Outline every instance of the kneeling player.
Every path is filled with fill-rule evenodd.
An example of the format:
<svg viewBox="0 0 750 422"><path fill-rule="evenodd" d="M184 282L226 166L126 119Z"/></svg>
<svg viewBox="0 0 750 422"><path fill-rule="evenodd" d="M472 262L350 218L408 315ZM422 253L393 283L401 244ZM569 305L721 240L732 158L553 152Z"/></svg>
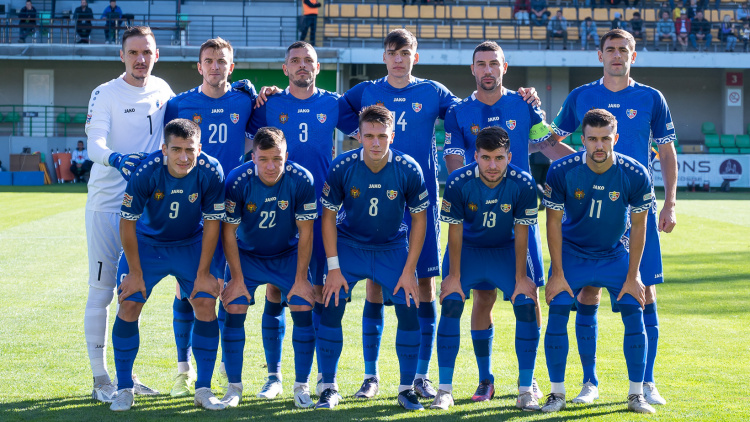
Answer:
<svg viewBox="0 0 750 422"><path fill-rule="evenodd" d="M323 290L325 306L322 312L318 334L317 353L322 376L321 395L316 407L330 409L337 405L340 397L336 385L336 372L343 345L342 320L350 290L360 280L368 278L381 286L386 301L394 304L398 321L395 346L400 368L398 404L408 410L423 410L412 385L415 377L421 336L417 310L419 302L416 266L424 242L426 229L426 210L429 205L428 195L420 166L411 157L389 148L394 136L394 118L388 109L378 105L365 108L360 115L358 136L362 148L345 153L336 158L330 167L321 199L324 209L322 219L322 232L328 263L328 273ZM412 224L407 244L407 230L402 220L406 206L412 217ZM345 212L343 220L336 225L337 214L342 205Z"/></svg>
<svg viewBox="0 0 750 422"><path fill-rule="evenodd" d="M221 295L227 314L222 334L222 343L229 386L222 402L233 407L240 402L243 388L241 378L245 337L244 324L248 307L254 303L254 291L261 285L269 283L281 290L284 301L289 305L294 324L293 341L296 376L294 387L294 398L296 407L307 408L312 406L308 385L315 348L315 332L312 321L312 305L316 302L308 268L312 251L313 224L318 215L312 175L304 168L287 160L287 147L283 132L275 128L266 127L259 130L254 139L253 161L242 165L228 174L226 186L226 216L223 232L224 251L229 267L224 279L228 281Z"/></svg>
<svg viewBox="0 0 750 422"><path fill-rule="evenodd" d="M440 381L438 393L431 407L446 410L453 405L452 384L455 363L460 344L460 318L463 311L465 298L479 283L488 283L502 291L506 300L511 299L516 317L516 353L519 365L519 394L516 407L526 410L539 410L537 399L532 389L533 374L540 333L537 316L538 302L537 286L527 274L529 226L537 223L536 185L530 174L511 164L510 140L506 131L499 127L488 127L480 131L476 139L475 162L453 172L448 179L441 208L441 221L449 223L448 246L443 262L443 278L440 296L442 307L437 336Z"/></svg>
<svg viewBox="0 0 750 422"><path fill-rule="evenodd" d="M210 273L210 265L218 238L220 221L224 216L224 179L222 170L217 160L201 152L200 127L187 119L176 119L165 126L165 143L160 151L151 154L145 159L128 184L122 205L120 231L124 253L120 259L117 276L120 306L112 333L115 364L119 382L119 391L110 409L117 411L129 410L133 404L132 367L139 348L139 334L138 319L144 304L152 289L160 280L169 275L175 276L182 290L193 294L189 297L196 314L192 334L198 373L196 382L195 405L212 410L222 410L225 406L211 392L210 386L219 340L219 329L215 309L219 288L216 280Z"/></svg>
<svg viewBox="0 0 750 422"><path fill-rule="evenodd" d="M628 396L628 410L640 413L655 413L654 409L644 400L643 389L647 344L642 308L645 300L645 288L640 279L639 268L645 241L647 211L651 205L650 182L646 168L630 157L612 152L618 140L617 122L612 114L602 109L593 109L586 113L582 121L584 151L570 155L553 163L547 175L544 204L547 208L547 233L551 262L550 272L545 294L550 308L545 340L546 359L551 383L551 392L542 408L543 412L554 412L565 408L564 378L568 349L567 327L570 310L575 298L583 287L590 286L607 288L619 307L625 328L624 351L630 385ZM620 241L629 221L631 225L629 251Z"/></svg>

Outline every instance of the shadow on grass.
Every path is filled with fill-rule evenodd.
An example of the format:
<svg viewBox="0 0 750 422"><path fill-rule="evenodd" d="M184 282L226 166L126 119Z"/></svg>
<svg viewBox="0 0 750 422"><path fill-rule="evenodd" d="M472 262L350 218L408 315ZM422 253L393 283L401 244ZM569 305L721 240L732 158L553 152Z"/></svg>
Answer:
<svg viewBox="0 0 750 422"><path fill-rule="evenodd" d="M218 412L208 411L194 407L192 397L177 399L164 395L153 397L137 396L135 405L130 411L116 414L109 410L108 404L94 402L90 397L69 397L0 403L0 413L3 421L90 421L109 420L126 421L163 420L209 420L213 421L279 418L285 421L319 421L346 420L374 421L384 419L411 419L438 416L442 419L462 419L502 421L511 421L535 419L576 420L626 412L624 402L610 403L602 402L585 406L572 405L562 412L548 415L537 412L522 412L514 407L515 396L505 395L485 405L474 405L468 398L457 400L457 406L467 408L444 412L427 409L423 412L407 413L397 406L395 397L383 397L366 403L347 398L342 401L338 409L332 411L295 409L290 398L268 401L246 397L239 407ZM423 405L428 406L430 401L424 400Z"/></svg>
<svg viewBox="0 0 750 422"><path fill-rule="evenodd" d="M0 193L75 193L87 193L87 185L83 183L66 183L64 184L58 184L38 186L0 186Z"/></svg>

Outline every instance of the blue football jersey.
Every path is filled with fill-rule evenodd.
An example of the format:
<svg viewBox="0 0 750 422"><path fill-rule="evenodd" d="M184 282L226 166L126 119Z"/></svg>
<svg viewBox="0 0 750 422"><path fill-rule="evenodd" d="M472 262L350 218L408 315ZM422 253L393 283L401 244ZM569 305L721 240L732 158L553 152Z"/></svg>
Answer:
<svg viewBox="0 0 750 422"><path fill-rule="evenodd" d="M624 155L615 153L615 164L603 174L596 174L586 164L586 153L582 151L553 162L547 175L543 202L546 207L555 210L564 210L562 226L563 248L567 251L582 258L603 259L614 258L627 253L621 239L626 230L630 211L637 213L648 211L651 205L652 197L649 176L645 167L635 160Z"/></svg>
<svg viewBox="0 0 750 422"><path fill-rule="evenodd" d="M529 172L529 142L534 143L542 142L551 136L549 126L545 123L539 108L526 103L518 93L503 88L503 95L496 103L490 106L476 99L475 93L450 109L445 118L445 142L444 155L459 155L464 157L467 164L474 162L475 144L477 135L484 127L495 126L503 128L508 134L510 138L510 151L513 155L513 163L524 171Z"/></svg>
<svg viewBox="0 0 750 422"><path fill-rule="evenodd" d="M245 151L245 139L248 135L256 95L237 89L233 88L216 100L201 92L201 85L175 97L168 102L164 120L165 125L175 118L182 118L191 120L200 126L202 151L217 159L227 173L242 163Z"/></svg>
<svg viewBox="0 0 750 422"><path fill-rule="evenodd" d="M493 188L489 188L480 177L477 163L473 163L453 171L447 180L441 207L441 221L451 224L463 224L463 245L476 248L505 248L514 246L514 224L533 225L537 223L538 206L535 189L536 185L531 175L510 163L501 182Z"/></svg>
<svg viewBox="0 0 750 422"><path fill-rule="evenodd" d="M226 215L225 222L239 225L237 232L238 247L252 255L262 257L281 257L297 251L298 237L297 220L312 220L317 218L316 200L312 177L309 171L293 162L287 160L285 170L279 181L272 186L265 185L260 178L253 162L246 163L229 173L226 184Z"/></svg>
<svg viewBox="0 0 750 422"><path fill-rule="evenodd" d="M364 162L362 148L339 155L333 162L323 187L321 202L328 209L337 212L342 206L345 214L338 225L339 241L343 241L362 249L392 249L405 246L408 242L406 237L407 227L402 223L406 206L411 213L418 213L427 209L430 203L421 169L414 159L407 155L393 149L389 150L388 163L377 173L373 173Z"/></svg>
<svg viewBox="0 0 750 422"><path fill-rule="evenodd" d="M437 152L434 127L438 118L444 119L449 108L460 100L439 82L412 77L411 82L404 88L395 88L387 82L387 76L377 80L363 82L352 88L343 95L342 100L346 101L351 109L358 113L364 107L378 104L386 107L394 115L395 135L392 147L412 157L422 168L432 201L437 199L437 177L438 171Z"/></svg>
<svg viewBox="0 0 750 422"><path fill-rule="evenodd" d="M249 131L252 139L259 128L267 126L275 127L283 131L286 139L289 158L311 172L316 183L315 190L316 198L320 197L326 176L334 155L333 130L337 128L347 135L354 136L358 127L358 115L342 102L338 94L319 89L309 98L302 100L293 96L287 88L283 93L269 97L266 103L253 112ZM317 211L322 212L322 204Z"/></svg>
<svg viewBox="0 0 750 422"><path fill-rule="evenodd" d="M618 125L619 141L614 147L615 151L633 158L648 168L651 175L651 164L650 155L652 138L658 145L676 141L673 121L666 101L660 91L653 88L636 82L631 79L628 87L618 92L608 90L601 79L577 88L568 95L559 113L552 124L552 128L558 136L568 136L578 128L586 112L593 108L605 109L616 117Z"/></svg>
<svg viewBox="0 0 750 422"><path fill-rule="evenodd" d="M123 219L137 221L136 230L139 240L155 246L175 246L191 244L201 239L203 224L203 220L220 220L224 218L224 177L222 168L216 159L202 152L198 157L196 167L182 178L176 178L169 174L166 158L160 150L149 155L130 179L125 192L120 214Z"/></svg>

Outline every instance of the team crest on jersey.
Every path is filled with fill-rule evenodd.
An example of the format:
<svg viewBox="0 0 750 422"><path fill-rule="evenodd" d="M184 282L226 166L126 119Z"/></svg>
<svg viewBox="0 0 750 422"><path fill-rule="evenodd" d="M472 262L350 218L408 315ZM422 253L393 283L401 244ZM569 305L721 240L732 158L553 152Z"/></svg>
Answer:
<svg viewBox="0 0 750 422"><path fill-rule="evenodd" d="M474 202L469 202L468 207L472 212L476 212L478 208L477 204L473 203Z"/></svg>
<svg viewBox="0 0 750 422"><path fill-rule="evenodd" d="M472 124L470 128L472 134L476 136L479 133L480 129L478 125L474 124Z"/></svg>
<svg viewBox="0 0 750 422"><path fill-rule="evenodd" d="M188 200L189 198L190 203L194 203L197 199L198 197L198 193L194 193L190 195L189 194Z"/></svg>
<svg viewBox="0 0 750 422"><path fill-rule="evenodd" d="M613 192L609 192L609 197L612 201L616 201L620 196L620 193L615 191L611 191Z"/></svg>
<svg viewBox="0 0 750 422"><path fill-rule="evenodd" d="M235 124L238 123L239 119L239 114L237 113L231 113L230 116L231 121Z"/></svg>
<svg viewBox="0 0 750 422"><path fill-rule="evenodd" d="M278 205L281 210L285 210L288 207L289 203L288 201L283 200L279 200L278 203Z"/></svg>
<svg viewBox="0 0 750 422"><path fill-rule="evenodd" d="M412 103L412 107L415 112L420 112L422 108L422 104L420 103Z"/></svg>
<svg viewBox="0 0 750 422"><path fill-rule="evenodd" d="M516 126L516 120L508 120L507 122L506 120L506 125L510 130L514 130Z"/></svg>
<svg viewBox="0 0 750 422"><path fill-rule="evenodd" d="M320 123L325 123L327 119L327 118L326 114L320 113L321 114L317 114L316 116Z"/></svg>
<svg viewBox="0 0 750 422"><path fill-rule="evenodd" d="M124 197L122 204L125 207L131 207L133 197L130 195L126 193L125 192Z"/></svg>
<svg viewBox="0 0 750 422"><path fill-rule="evenodd" d="M202 116L196 113L195 113L192 118L193 122L199 125L200 125L202 121Z"/></svg>
<svg viewBox="0 0 750 422"><path fill-rule="evenodd" d="M397 191L393 190L387 190L387 197L391 200L395 199L397 196Z"/></svg>
<svg viewBox="0 0 750 422"><path fill-rule="evenodd" d="M350 194L352 198L358 198L360 195L360 190L357 188L356 187L352 187L350 190Z"/></svg>
<svg viewBox="0 0 750 422"><path fill-rule="evenodd" d="M379 100L379 101L376 102L375 105L378 106L384 107L384 102Z"/></svg>
<svg viewBox="0 0 750 422"><path fill-rule="evenodd" d="M632 119L636 116L637 112L637 110L631 109L627 109L626 112L628 118Z"/></svg>
<svg viewBox="0 0 750 422"><path fill-rule="evenodd" d="M551 198L552 190L551 186L546 183L544 185L544 191L543 193L545 197Z"/></svg>
<svg viewBox="0 0 750 422"><path fill-rule="evenodd" d="M574 193L574 197L579 200L583 199L585 195L585 193L580 189L576 189Z"/></svg>
<svg viewBox="0 0 750 422"><path fill-rule="evenodd" d="M281 113L279 117L279 119L280 123L285 124L288 120L288 114L284 113Z"/></svg>
<svg viewBox="0 0 750 422"><path fill-rule="evenodd" d="M326 183L328 182L324 182L323 189L322 188L322 193L326 196L328 196L330 192L330 186Z"/></svg>
<svg viewBox="0 0 750 422"><path fill-rule="evenodd" d="M164 198L164 194L162 191L158 190L156 190L156 191L154 194L154 199L158 201L163 199Z"/></svg>
<svg viewBox="0 0 750 422"><path fill-rule="evenodd" d="M253 202L249 202L246 207L249 212L252 213L256 211L257 209L257 207L255 203Z"/></svg>
<svg viewBox="0 0 750 422"><path fill-rule="evenodd" d="M501 210L506 213L510 211L511 209L511 204L501 204Z"/></svg>

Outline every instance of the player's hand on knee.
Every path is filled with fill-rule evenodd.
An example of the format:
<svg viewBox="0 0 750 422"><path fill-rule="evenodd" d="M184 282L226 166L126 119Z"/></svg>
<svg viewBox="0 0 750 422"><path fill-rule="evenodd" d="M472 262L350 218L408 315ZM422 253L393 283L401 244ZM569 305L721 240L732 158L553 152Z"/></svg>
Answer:
<svg viewBox="0 0 750 422"><path fill-rule="evenodd" d="M216 278L212 274L208 273L201 273L199 272L196 276L194 284L194 288L191 294L190 299L194 299L198 292L202 292L207 293L215 298L220 296L220 291L219 286Z"/></svg>
<svg viewBox="0 0 750 422"><path fill-rule="evenodd" d="M129 297L136 293L140 292L145 300L147 299L147 293L144 280L141 274L131 272L124 277L118 290L118 303L121 303Z"/></svg>
<svg viewBox="0 0 750 422"><path fill-rule="evenodd" d="M122 154L115 152L109 156L108 161L110 166L117 169L125 180L128 181L141 162L148 157L147 153L140 152L128 154Z"/></svg>
<svg viewBox="0 0 750 422"><path fill-rule="evenodd" d="M625 294L629 294L634 297L639 304L643 308L645 304L645 286L641 281L640 276L631 276L629 274L622 288L620 293L617 298L618 302L623 298Z"/></svg>
<svg viewBox="0 0 750 422"><path fill-rule="evenodd" d="M514 291L511 298L511 303L514 304L516 297L520 294L524 295L535 302L538 307L538 291L536 286L529 276L523 275L523 277L517 277L516 280Z"/></svg>
<svg viewBox="0 0 750 422"><path fill-rule="evenodd" d="M274 86L268 87L264 86L260 90L256 99L256 103L254 108L257 108L263 105L267 101L269 96L279 93L284 92L278 87Z"/></svg>
<svg viewBox="0 0 750 422"><path fill-rule="evenodd" d="M565 292L569 293L572 298L575 297L566 279L562 276L558 276L553 274L550 279L545 288L545 299L548 305L550 304L555 297L559 294Z"/></svg>
<svg viewBox="0 0 750 422"><path fill-rule="evenodd" d="M316 299L315 292L311 283L305 278L301 279L296 279L289 293L286 298L288 303L292 302L291 301L293 296L297 296L305 300L312 306L315 304Z"/></svg>
<svg viewBox="0 0 750 422"><path fill-rule="evenodd" d="M535 107L541 107L541 100L538 95L536 89L533 87L526 88L522 87L519 87L518 92L523 98L523 100Z"/></svg>
<svg viewBox="0 0 750 422"><path fill-rule="evenodd" d="M397 284L394 289L393 294L395 296L399 290L403 289L404 291L406 303L407 307L410 307L410 297L413 299L417 308L419 307L419 289L418 282L414 274L404 274L402 273Z"/></svg>
<svg viewBox="0 0 750 422"><path fill-rule="evenodd" d="M224 287L221 293L220 297L223 304L228 305L232 302L238 298L244 296L247 300L249 304L252 300L252 299L246 287L244 282L244 278L240 278L238 279L231 279Z"/></svg>
<svg viewBox="0 0 750 422"><path fill-rule="evenodd" d="M342 287L347 294L349 291L349 286L339 268L328 272L323 289L323 296L325 306L327 307L332 297L334 298L334 305L339 306L339 293Z"/></svg>
<svg viewBox="0 0 750 422"><path fill-rule="evenodd" d="M441 283L439 299L441 306L444 299L450 295L456 293L460 295L461 299L465 302L465 295L461 287L460 278L454 277L449 274L449 275L444 278Z"/></svg>

